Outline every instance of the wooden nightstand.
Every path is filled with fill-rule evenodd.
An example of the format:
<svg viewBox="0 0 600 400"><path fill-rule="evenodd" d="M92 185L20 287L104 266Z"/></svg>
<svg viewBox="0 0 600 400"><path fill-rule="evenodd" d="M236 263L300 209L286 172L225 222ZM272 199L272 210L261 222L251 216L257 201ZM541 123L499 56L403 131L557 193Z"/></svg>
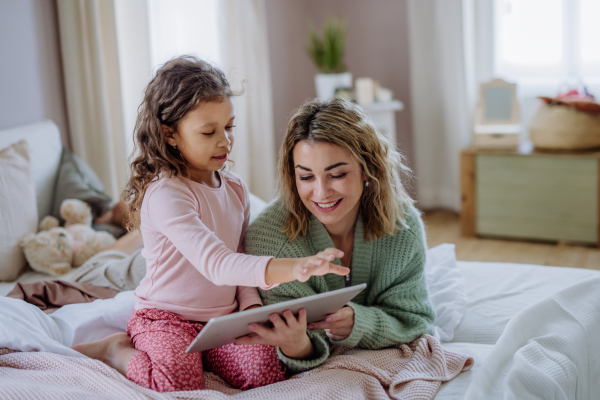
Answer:
<svg viewBox="0 0 600 400"><path fill-rule="evenodd" d="M489 236L521 239L569 242L600 245L600 152L545 152L533 150L531 146L523 146L518 150L487 150L472 148L465 149L461 154L461 175L462 197L461 225L463 236Z"/></svg>

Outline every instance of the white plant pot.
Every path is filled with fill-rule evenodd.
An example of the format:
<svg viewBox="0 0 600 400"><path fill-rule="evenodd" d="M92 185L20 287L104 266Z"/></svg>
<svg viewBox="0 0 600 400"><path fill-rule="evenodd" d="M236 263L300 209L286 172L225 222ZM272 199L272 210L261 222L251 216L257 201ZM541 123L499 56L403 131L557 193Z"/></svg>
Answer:
<svg viewBox="0 0 600 400"><path fill-rule="evenodd" d="M334 96L337 89L340 88L345 88L352 89L352 75L349 71L344 73L336 74L317 74L315 77L315 85L318 99L322 101L328 100Z"/></svg>

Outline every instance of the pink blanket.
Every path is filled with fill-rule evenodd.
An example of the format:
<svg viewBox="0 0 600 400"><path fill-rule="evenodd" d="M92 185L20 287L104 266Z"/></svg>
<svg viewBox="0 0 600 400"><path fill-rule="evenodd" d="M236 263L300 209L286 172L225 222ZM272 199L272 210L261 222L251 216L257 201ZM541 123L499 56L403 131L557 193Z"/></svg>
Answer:
<svg viewBox="0 0 600 400"><path fill-rule="evenodd" d="M427 334L409 344L382 350L368 350L336 348L326 363L315 369L294 376L286 381L245 392L230 388L217 376L206 372L205 390L184 392L159 393L143 388L128 380L115 370L96 360L68 357L51 353L33 352L16 352L6 349L0 349L0 399L40 398L83 399L221 399L225 398L246 399L254 398L269 399L303 399L310 398L333 399L432 399L442 383L450 380L463 371L469 370L473 364L473 358L444 350L436 339Z"/></svg>

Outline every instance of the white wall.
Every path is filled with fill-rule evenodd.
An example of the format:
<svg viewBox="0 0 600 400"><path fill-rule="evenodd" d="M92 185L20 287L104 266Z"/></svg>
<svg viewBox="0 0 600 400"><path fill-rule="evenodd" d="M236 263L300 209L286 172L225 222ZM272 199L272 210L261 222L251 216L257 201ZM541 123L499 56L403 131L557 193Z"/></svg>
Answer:
<svg viewBox="0 0 600 400"><path fill-rule="evenodd" d="M17 125L51 119L57 124L61 132L63 144L70 148L60 54L56 6L55 0L0 0L0 129L12 127Z"/></svg>

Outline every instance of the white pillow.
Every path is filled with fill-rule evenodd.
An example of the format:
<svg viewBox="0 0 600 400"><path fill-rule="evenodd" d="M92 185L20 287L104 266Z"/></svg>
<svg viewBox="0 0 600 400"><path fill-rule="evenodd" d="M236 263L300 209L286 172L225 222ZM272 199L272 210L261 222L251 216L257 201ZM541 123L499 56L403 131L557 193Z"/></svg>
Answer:
<svg viewBox="0 0 600 400"><path fill-rule="evenodd" d="M29 232L36 233L38 220L35 187L31 172L28 145L26 141L22 140L0 150L0 281L11 281L17 278L27 261L19 244L20 239Z"/></svg>
<svg viewBox="0 0 600 400"><path fill-rule="evenodd" d="M427 251L425 270L426 282L431 303L436 313L436 317L434 323L434 336L439 340L445 342L452 340L455 329L465 314L467 307L467 295L465 287L465 280L457 265L455 251L455 246L452 244L442 244Z"/></svg>
<svg viewBox="0 0 600 400"><path fill-rule="evenodd" d="M250 217L249 222L252 223L258 216L267 206L267 203L263 200L255 195L251 193L249 194L250 202Z"/></svg>

